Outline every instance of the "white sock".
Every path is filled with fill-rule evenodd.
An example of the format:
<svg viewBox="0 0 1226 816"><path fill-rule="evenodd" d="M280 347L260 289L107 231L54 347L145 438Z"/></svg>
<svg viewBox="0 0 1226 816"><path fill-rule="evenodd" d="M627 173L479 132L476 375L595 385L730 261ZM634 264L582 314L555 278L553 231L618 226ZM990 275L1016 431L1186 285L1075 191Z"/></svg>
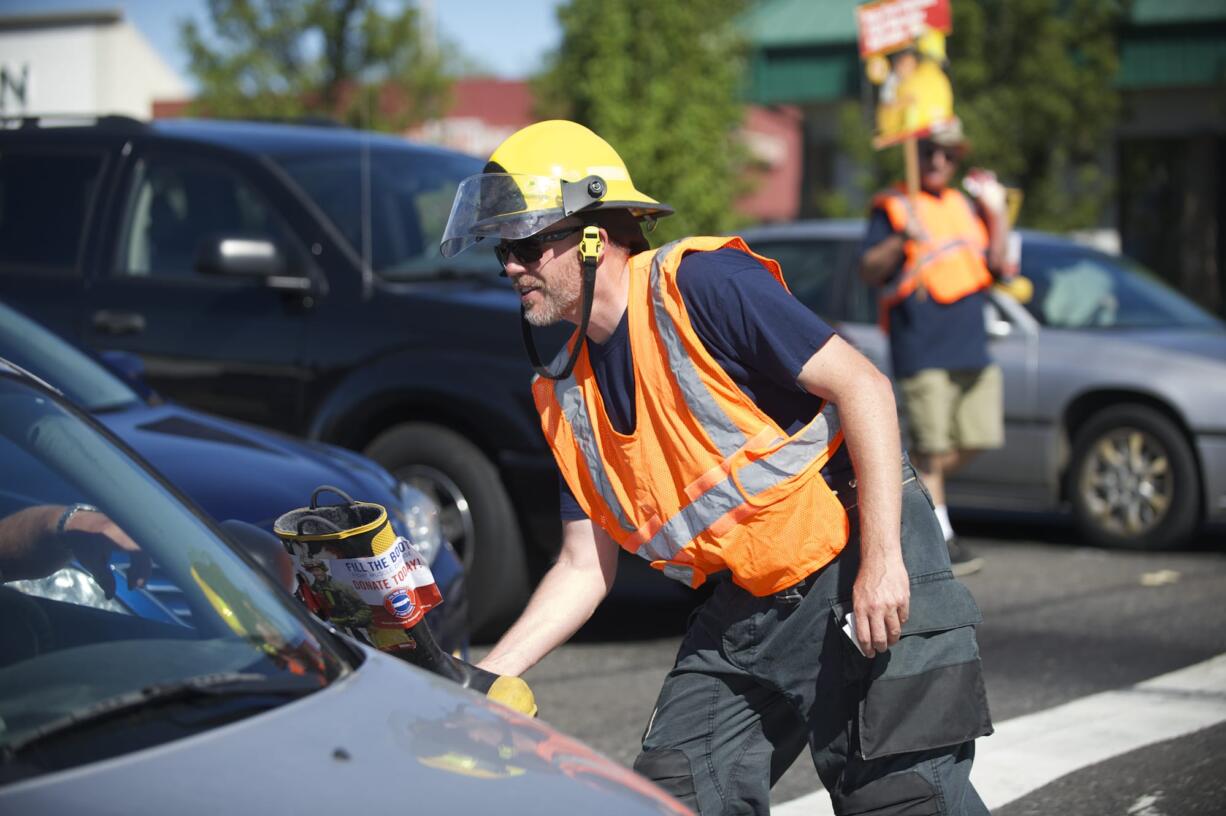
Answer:
<svg viewBox="0 0 1226 816"><path fill-rule="evenodd" d="M942 504L935 506L935 513L940 523L946 542L954 537L954 532L949 517L946 505Z"/></svg>

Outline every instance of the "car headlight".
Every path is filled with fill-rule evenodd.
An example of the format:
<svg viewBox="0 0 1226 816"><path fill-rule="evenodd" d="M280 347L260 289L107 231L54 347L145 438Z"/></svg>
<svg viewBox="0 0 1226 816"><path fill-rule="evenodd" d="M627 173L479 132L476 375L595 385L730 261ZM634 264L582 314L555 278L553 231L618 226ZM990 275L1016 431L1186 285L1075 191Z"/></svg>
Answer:
<svg viewBox="0 0 1226 816"><path fill-rule="evenodd" d="M128 613L127 608L117 599L107 599L103 590L87 572L74 566L68 566L40 579L11 581L7 585L25 594L62 602L120 613Z"/></svg>
<svg viewBox="0 0 1226 816"><path fill-rule="evenodd" d="M397 491L400 507L399 513L408 537L420 555L426 560L427 564L433 564L442 546L439 506L424 493L404 482L399 482Z"/></svg>

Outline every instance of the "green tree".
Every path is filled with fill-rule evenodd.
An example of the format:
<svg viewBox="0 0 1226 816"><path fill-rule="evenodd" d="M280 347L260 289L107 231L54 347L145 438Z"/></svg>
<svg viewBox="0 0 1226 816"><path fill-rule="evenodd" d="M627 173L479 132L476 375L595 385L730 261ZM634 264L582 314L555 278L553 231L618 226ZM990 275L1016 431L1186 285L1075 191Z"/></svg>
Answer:
<svg viewBox="0 0 1226 816"><path fill-rule="evenodd" d="M638 189L675 207L677 213L663 220L651 238L654 244L684 235L719 233L734 226L733 199L739 190L742 155L736 132L742 121L741 87L746 47L731 22L744 6L743 0L703 0L699 2L616 2L612 0L571 0L557 10L563 37L545 72L534 82L540 116L573 119L593 129L612 144L628 165Z"/></svg>
<svg viewBox="0 0 1226 816"><path fill-rule="evenodd" d="M1111 176L1106 168L1107 150L1120 110L1119 93L1112 87L1118 64L1117 42L1121 8L1117 0L953 0L954 28L947 44L956 108L974 149L967 163L994 169L1006 183L1020 187L1025 195L1020 221L1026 226L1060 231L1097 225L1113 193ZM841 115L844 149L865 168L861 186L868 193L901 175L901 148L891 148L874 154L868 144L868 127L860 105L850 102Z"/></svg>
<svg viewBox="0 0 1226 816"><path fill-rule="evenodd" d="M417 9L402 2L393 6L370 0L208 0L208 10L212 31L207 34L191 19L181 25L181 39L190 56L190 70L201 86L193 110L213 116L240 118L292 118L314 116L334 118L354 126L395 131L441 113L447 101L449 82L441 54L446 50L425 39Z"/></svg>

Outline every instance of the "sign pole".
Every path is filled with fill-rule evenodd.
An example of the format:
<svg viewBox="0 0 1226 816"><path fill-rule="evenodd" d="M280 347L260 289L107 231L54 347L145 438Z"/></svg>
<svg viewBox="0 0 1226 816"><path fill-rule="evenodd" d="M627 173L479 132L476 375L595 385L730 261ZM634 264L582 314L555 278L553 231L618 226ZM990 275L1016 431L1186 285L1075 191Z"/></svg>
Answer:
<svg viewBox="0 0 1226 816"><path fill-rule="evenodd" d="M913 134L902 141L905 165L905 178L907 197L914 199L919 193L919 174L918 141Z"/></svg>

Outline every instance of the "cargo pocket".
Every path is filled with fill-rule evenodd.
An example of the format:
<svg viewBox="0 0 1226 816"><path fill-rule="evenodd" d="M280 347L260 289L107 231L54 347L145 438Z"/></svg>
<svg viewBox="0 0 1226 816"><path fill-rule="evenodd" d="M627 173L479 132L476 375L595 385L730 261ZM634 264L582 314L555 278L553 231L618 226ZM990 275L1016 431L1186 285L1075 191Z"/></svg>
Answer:
<svg viewBox="0 0 1226 816"><path fill-rule="evenodd" d="M974 629L983 618L968 589L958 581L944 579L911 585L910 615L898 643L869 661L855 654L854 681L859 688L857 727L858 756L867 759L952 746L993 733ZM851 608L849 601L832 604L838 623Z"/></svg>

